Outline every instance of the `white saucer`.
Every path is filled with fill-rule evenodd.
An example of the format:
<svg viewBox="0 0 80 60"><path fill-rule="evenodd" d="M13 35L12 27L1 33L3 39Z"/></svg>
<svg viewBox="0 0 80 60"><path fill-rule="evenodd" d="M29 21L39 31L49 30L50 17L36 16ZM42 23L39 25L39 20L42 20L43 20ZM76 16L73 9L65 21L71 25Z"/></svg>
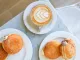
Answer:
<svg viewBox="0 0 80 60"><path fill-rule="evenodd" d="M43 34L47 33L52 30L52 27L53 29L57 19L57 16L55 10L55 9L51 4L46 1L37 1L32 3L28 6L27 7L24 12L23 16L23 20L26 27L32 32L36 34ZM51 10L53 15L53 17L50 23L42 28L41 27L41 31L39 31L39 28L31 22L30 15L30 13L33 7L39 4L44 4L48 6Z"/></svg>
<svg viewBox="0 0 80 60"><path fill-rule="evenodd" d="M78 44L77 45L77 41L78 39L70 33L69 32L61 31L57 31L53 33L52 33L45 38L42 42L39 49L39 56L40 60L49 60L51 59L46 59L45 56L42 55L42 50L44 46L45 46L47 42L54 40L57 38L72 38L70 39L74 40L76 47L76 56L74 57L75 59L76 60L79 58L79 52L80 48ZM62 60L62 58L60 57L57 59L53 59L56 60ZM72 60L74 59L69 59Z"/></svg>
<svg viewBox="0 0 80 60"><path fill-rule="evenodd" d="M17 53L13 55L9 55L6 59L7 60L31 60L33 52L33 50L32 45L28 37L22 32L16 29L10 28L2 30L0 32L0 39L5 36L9 34L19 34L23 39L24 45L20 52Z"/></svg>

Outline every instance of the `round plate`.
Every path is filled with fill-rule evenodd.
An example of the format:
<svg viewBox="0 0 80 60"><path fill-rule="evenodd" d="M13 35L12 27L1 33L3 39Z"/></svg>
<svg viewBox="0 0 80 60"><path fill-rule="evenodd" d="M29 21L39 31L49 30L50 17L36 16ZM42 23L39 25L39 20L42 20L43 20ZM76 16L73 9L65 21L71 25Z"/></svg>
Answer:
<svg viewBox="0 0 80 60"><path fill-rule="evenodd" d="M45 1L37 1L32 3L28 6L27 7L24 12L23 16L23 20L26 27L32 32L36 34L43 34L47 33L52 30L52 29L54 26L57 19L57 14L56 16L55 8L49 3ZM40 4L44 4L48 6L51 10L53 15L52 14L52 19L49 24L48 24L41 29L41 31L39 31L39 28L31 22L30 15L30 13L33 7L37 5L39 5Z"/></svg>
<svg viewBox="0 0 80 60"><path fill-rule="evenodd" d="M2 30L0 32L0 42L2 39L1 38L9 34L19 34L23 39L24 45L22 49L17 53L13 55L9 55L6 59L7 60L31 60L33 52L32 44L31 43L28 37L22 32L16 29L10 28Z"/></svg>
<svg viewBox="0 0 80 60"><path fill-rule="evenodd" d="M43 47L45 46L47 42L54 40L56 40L58 37L61 41L62 38L72 38L70 39L74 40L76 47L76 56L74 57L75 59L76 60L80 57L78 57L79 54L79 49L80 51L79 47L80 48L78 44L77 45L77 41L78 39L70 33L69 32L61 31L57 31L53 33L52 33L45 38L42 42L39 49L39 56L40 60L49 60L50 59L46 59L44 56L43 58L42 51ZM56 60L62 60L62 58L60 57ZM74 59L69 59L72 60ZM44 58L45 58L45 59L44 59Z"/></svg>

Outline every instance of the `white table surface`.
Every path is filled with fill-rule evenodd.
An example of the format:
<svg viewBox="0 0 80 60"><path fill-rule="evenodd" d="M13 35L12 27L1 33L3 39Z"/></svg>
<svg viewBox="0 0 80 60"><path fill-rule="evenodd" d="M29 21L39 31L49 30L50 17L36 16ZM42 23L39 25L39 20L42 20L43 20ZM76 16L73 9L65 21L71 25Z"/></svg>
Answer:
<svg viewBox="0 0 80 60"><path fill-rule="evenodd" d="M9 21L1 27L0 26L0 30L7 28L15 28L20 30L26 34L30 39L32 43L33 47L33 55L32 60L39 60L38 53L38 51L40 44L45 37L52 32L59 31L68 31L66 27L62 22L58 16L57 22L55 26L52 30L52 31L46 34L40 35L34 34L29 31L25 26L23 22L22 15L23 17L23 12L22 12L15 17Z"/></svg>

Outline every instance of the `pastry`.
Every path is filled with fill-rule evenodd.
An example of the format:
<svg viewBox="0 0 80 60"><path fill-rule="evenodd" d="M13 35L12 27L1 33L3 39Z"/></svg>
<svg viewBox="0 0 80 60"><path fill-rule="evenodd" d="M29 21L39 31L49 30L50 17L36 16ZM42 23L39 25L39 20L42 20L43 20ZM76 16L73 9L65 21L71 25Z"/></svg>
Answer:
<svg viewBox="0 0 80 60"><path fill-rule="evenodd" d="M61 54L62 52L62 57L65 59L69 59L75 56L76 51L74 42L72 41L74 40L69 39L65 39L64 42L63 40L60 48Z"/></svg>
<svg viewBox="0 0 80 60"><path fill-rule="evenodd" d="M3 40L2 45L5 51L9 54L14 54L18 52L22 49L23 45L23 41L21 36L16 34L11 34L7 36L6 35L4 42Z"/></svg>
<svg viewBox="0 0 80 60"><path fill-rule="evenodd" d="M34 7L33 7L31 11L31 15L30 13L31 20L35 25L39 26L43 26L49 23L52 17L52 12L50 8L48 6L44 5L38 5Z"/></svg>
<svg viewBox="0 0 80 60"><path fill-rule="evenodd" d="M44 55L48 58L51 59L55 59L59 57L60 55L61 57L60 48L59 49L60 45L62 44L56 41L50 41L52 42L48 42L45 46L43 50L44 51Z"/></svg>
<svg viewBox="0 0 80 60"><path fill-rule="evenodd" d="M0 60L5 60L8 55L7 51L6 53L2 46L2 43L0 43Z"/></svg>
<svg viewBox="0 0 80 60"><path fill-rule="evenodd" d="M66 41L70 44L75 47L75 44L73 40L69 38L66 38L65 41Z"/></svg>

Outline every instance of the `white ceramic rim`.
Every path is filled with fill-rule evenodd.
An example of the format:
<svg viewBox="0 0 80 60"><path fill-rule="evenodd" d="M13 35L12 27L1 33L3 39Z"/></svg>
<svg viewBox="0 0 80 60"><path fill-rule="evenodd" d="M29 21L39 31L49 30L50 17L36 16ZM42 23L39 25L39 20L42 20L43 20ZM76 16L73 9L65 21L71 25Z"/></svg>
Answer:
<svg viewBox="0 0 80 60"><path fill-rule="evenodd" d="M46 1L37 1L35 2L34 2L27 6L27 7L24 12L23 16L23 20L25 25L27 28L27 29L36 34L43 34L47 33L53 29L57 19L57 15L55 9L51 4ZM40 32L34 31L32 27L30 27L30 25L25 21L27 21L27 17L30 13L31 9L35 6L39 4L44 4L50 7L50 8L54 14L53 13L54 17L53 20L51 22L50 26L45 29L45 30Z"/></svg>

